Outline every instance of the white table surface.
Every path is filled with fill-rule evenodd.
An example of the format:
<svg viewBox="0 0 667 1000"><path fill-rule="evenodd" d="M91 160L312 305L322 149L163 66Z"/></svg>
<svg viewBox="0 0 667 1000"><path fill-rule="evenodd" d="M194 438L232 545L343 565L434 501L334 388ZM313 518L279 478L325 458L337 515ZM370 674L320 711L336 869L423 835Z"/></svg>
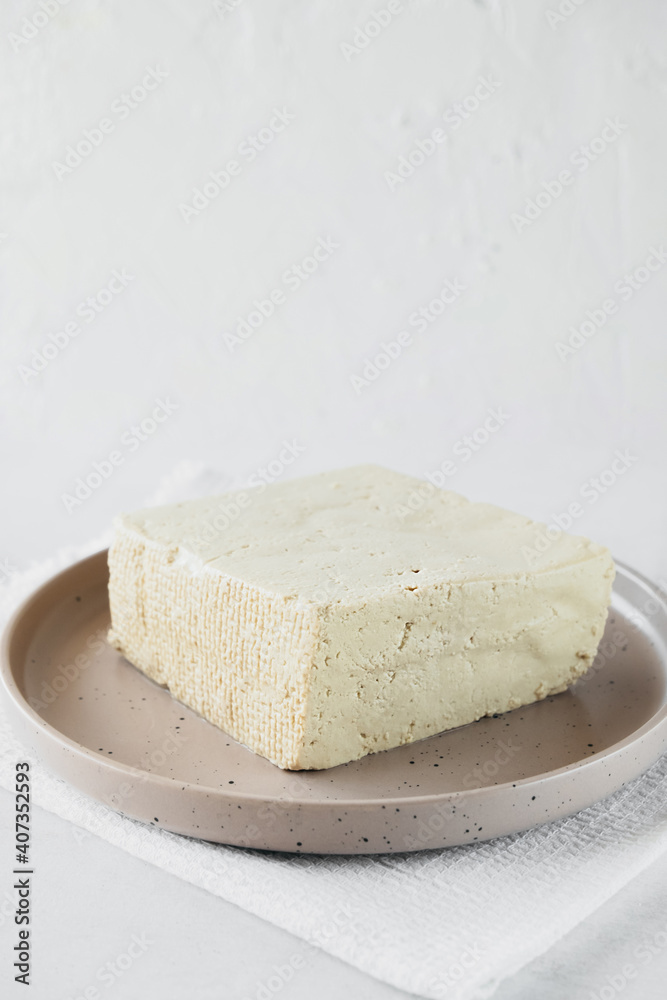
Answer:
<svg viewBox="0 0 667 1000"><path fill-rule="evenodd" d="M340 1000L398 1000L409 996L316 949L306 948L301 940L251 914L114 847L54 815L36 807L33 819L34 892L33 897L34 976L30 992L12 983L7 991L4 969L2 996L9 998L29 996L37 1000L77 1000L96 979L97 971L123 953L135 934L148 948L111 986L98 985L103 998L127 1000L256 1000L279 995L284 1000ZM495 1000L612 1000L620 992L625 1000L664 1000L667 977L667 858L655 864L549 951L499 987ZM5 963L15 942L15 928L7 913L11 910L12 801L8 791L0 792L0 858L4 859L0 884L0 963ZM262 995L260 987L295 956L305 955L305 963L281 989ZM630 962L637 974L622 984L623 969ZM608 993L610 976L621 989Z"/></svg>

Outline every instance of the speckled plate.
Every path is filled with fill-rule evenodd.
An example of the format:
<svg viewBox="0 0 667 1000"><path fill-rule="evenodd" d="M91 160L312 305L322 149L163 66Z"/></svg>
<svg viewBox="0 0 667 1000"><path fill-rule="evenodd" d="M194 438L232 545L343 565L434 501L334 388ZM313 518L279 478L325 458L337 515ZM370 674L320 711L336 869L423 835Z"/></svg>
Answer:
<svg viewBox="0 0 667 1000"><path fill-rule="evenodd" d="M611 612L595 666L571 690L545 701L326 771L286 773L250 751L176 701L109 647L104 639L109 622L106 552L100 552L55 576L23 604L6 630L3 647L2 674L12 721L21 739L40 756L48 768L91 796L136 819L182 834L221 843L288 852L353 854L408 851L481 841L566 816L607 796L648 767L667 746L667 604L652 584L633 571L619 565Z"/></svg>

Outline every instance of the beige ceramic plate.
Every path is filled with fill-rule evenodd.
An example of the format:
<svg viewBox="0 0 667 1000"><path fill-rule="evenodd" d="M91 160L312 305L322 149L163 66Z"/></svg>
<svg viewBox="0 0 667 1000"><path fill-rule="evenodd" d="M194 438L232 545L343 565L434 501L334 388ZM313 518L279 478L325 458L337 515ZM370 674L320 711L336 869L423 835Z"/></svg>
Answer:
<svg viewBox="0 0 667 1000"><path fill-rule="evenodd" d="M290 852L350 854L405 851L462 844L522 830L572 813L610 794L648 767L667 746L667 605L652 585L636 573L619 565L612 608L598 659L588 675L567 692L534 705L326 771L287 773L257 756L171 698L167 691L149 681L103 640L109 623L106 553L101 552L67 569L40 588L19 610L5 633L2 670L12 721L21 739L55 772L85 792L136 819L185 835L222 843Z"/></svg>

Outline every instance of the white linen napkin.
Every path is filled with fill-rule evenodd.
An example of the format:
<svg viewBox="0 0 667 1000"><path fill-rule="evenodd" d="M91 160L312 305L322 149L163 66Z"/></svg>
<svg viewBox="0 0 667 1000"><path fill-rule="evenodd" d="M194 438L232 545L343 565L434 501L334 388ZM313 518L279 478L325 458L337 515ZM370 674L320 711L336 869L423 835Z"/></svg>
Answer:
<svg viewBox="0 0 667 1000"><path fill-rule="evenodd" d="M221 846L178 836L125 818L48 773L18 742L0 714L0 786L13 789L16 761L29 759L33 767L33 802L136 856L236 904L322 948L362 970L397 987L436 1000L474 1000L491 996L501 981L544 952L667 850L667 754L645 774L614 795L573 817L520 834L477 845L414 854L355 857L281 855ZM23 597L57 570L105 545L104 537L78 550L63 552L46 563L14 575L0 589L0 626ZM219 480L198 468L180 467L151 501L162 502L216 489Z"/></svg>

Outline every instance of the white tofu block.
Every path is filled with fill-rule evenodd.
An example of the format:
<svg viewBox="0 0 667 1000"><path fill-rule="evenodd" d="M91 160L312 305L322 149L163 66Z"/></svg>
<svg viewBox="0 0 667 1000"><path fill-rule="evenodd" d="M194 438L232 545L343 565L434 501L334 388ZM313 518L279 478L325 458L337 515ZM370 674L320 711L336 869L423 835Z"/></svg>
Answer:
<svg viewBox="0 0 667 1000"><path fill-rule="evenodd" d="M328 768L539 700L564 690L590 667L603 632L615 568L609 550L584 538L564 534L548 539L544 526L516 514L427 486L423 481L374 466L361 466L214 497L140 511L117 519L110 554L111 642L135 665L189 707L257 753L285 769Z"/></svg>

